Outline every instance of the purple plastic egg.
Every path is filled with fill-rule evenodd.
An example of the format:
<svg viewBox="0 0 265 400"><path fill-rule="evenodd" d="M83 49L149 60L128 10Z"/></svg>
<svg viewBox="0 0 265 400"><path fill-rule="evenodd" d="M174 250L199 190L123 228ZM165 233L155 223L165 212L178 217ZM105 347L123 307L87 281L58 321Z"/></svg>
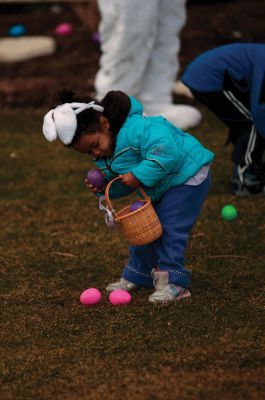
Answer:
<svg viewBox="0 0 265 400"><path fill-rule="evenodd" d="M102 174L99 170L95 169L92 169L88 171L86 178L87 182L97 189L102 189L104 186L104 178Z"/></svg>
<svg viewBox="0 0 265 400"><path fill-rule="evenodd" d="M100 36L99 32L95 31L97 32L93 32L92 35L92 39L93 43L98 44L100 44Z"/></svg>
<svg viewBox="0 0 265 400"><path fill-rule="evenodd" d="M130 211L132 212L137 210L143 206L145 204L141 201L137 201L133 203L130 207Z"/></svg>

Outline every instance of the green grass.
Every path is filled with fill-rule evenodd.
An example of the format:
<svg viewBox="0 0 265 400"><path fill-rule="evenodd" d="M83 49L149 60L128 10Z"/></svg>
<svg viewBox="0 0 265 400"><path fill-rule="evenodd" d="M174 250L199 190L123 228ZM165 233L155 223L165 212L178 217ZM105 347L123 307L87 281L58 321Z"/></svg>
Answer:
<svg viewBox="0 0 265 400"><path fill-rule="evenodd" d="M230 148L224 146L226 135L224 126L204 109L204 123L192 133L216 153L211 191L190 239L186 254L186 264L192 271L192 300L163 306L148 303L149 290L134 292L131 304L125 307L111 307L104 289L107 283L118 277L127 259L127 244L118 232L108 230L93 195L87 191L83 183L86 172L92 165L87 157L65 149L58 143L49 144L41 135L41 112L25 111L1 112L1 159L0 182L1 187L0 280L1 308L0 343L0 396L2 400L39 399L43 400L132 399L234 399L261 399L265 397L264 306L265 230L264 197L236 198L230 194L229 182L231 173ZM79 295L86 287L96 286L103 291L103 300L99 305L87 308L79 304ZM238 208L238 218L231 222L222 220L220 214L222 205L233 203Z"/></svg>

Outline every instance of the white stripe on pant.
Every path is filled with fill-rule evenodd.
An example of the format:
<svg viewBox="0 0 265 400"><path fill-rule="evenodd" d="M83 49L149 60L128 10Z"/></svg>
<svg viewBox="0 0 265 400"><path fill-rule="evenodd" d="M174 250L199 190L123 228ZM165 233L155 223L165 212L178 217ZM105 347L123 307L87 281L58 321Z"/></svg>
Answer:
<svg viewBox="0 0 265 400"><path fill-rule="evenodd" d="M245 159L246 165L242 167L239 165L237 166L237 170L240 181L243 185L243 175L248 166L252 164L252 160L251 153L253 152L257 138L257 132L255 127L253 123L250 135L245 156ZM233 104L233 106L237 108L239 112L245 116L248 120L253 121L251 115L250 111L237 99L231 91L225 91L224 89L223 93L228 100Z"/></svg>

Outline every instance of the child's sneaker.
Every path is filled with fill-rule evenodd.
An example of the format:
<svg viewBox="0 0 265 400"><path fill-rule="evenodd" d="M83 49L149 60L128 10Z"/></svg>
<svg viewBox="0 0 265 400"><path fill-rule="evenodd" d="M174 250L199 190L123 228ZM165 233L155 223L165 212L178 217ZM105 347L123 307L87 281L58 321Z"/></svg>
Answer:
<svg viewBox="0 0 265 400"><path fill-rule="evenodd" d="M181 299L191 297L191 294L189 290L185 288L171 284L167 284L163 289L157 290L151 295L149 297L149 301L152 302L167 302L181 300Z"/></svg>
<svg viewBox="0 0 265 400"><path fill-rule="evenodd" d="M124 290L129 292L133 290L139 289L139 286L138 286L133 283L128 281L123 278L119 278L121 279L117 282L109 284L106 288L107 292L111 292L115 290Z"/></svg>

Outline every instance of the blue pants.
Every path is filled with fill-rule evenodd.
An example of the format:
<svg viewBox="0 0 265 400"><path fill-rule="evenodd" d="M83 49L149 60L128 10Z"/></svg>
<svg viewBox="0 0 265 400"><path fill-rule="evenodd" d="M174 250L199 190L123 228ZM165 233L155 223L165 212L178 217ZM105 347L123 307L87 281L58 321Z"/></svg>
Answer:
<svg viewBox="0 0 265 400"><path fill-rule="evenodd" d="M204 201L208 193L211 178L209 172L208 176L199 186L180 185L168 190L159 203L153 203L163 228L163 233L161 237L152 243L142 246L129 246L129 259L121 277L141 287L153 287L153 280L151 276L151 272L154 267L169 272L169 282L187 288L189 287L191 273L184 266L184 254L187 244L188 238L192 228L196 221Z"/></svg>

